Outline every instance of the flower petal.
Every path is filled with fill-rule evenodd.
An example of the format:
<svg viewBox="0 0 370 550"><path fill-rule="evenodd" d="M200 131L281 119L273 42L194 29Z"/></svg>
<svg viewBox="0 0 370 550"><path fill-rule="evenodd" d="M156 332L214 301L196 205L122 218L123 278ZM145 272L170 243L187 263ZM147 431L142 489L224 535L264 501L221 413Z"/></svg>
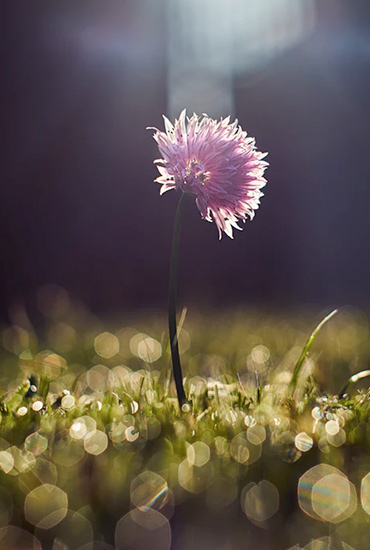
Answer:
<svg viewBox="0 0 370 550"><path fill-rule="evenodd" d="M229 116L217 121L205 115L199 117L194 113L189 119L184 108L173 124L164 116L165 132L155 129L154 138L158 145L162 158L154 160L160 175L155 181L161 184L160 195L174 188L195 194L197 206L203 219L214 222L221 238L223 232L233 239L233 229L243 230L237 223L248 218L253 219L255 212L258 208L263 194L261 190L266 184L266 180L263 176L268 164L264 159L268 153L257 151L254 138L247 135L236 120L231 124Z"/></svg>

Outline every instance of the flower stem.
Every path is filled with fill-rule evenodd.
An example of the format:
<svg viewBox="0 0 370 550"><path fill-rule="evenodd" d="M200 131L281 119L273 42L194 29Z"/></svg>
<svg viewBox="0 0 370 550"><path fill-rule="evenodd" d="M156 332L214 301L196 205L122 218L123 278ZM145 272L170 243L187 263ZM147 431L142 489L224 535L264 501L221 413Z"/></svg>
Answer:
<svg viewBox="0 0 370 550"><path fill-rule="evenodd" d="M182 192L176 213L175 220L172 243L170 267L169 284L168 309L169 332L173 371L177 394L180 407L186 402L186 398L184 388L178 345L176 311L177 287L177 272L178 260L179 242L181 222L181 216L185 200L185 193Z"/></svg>

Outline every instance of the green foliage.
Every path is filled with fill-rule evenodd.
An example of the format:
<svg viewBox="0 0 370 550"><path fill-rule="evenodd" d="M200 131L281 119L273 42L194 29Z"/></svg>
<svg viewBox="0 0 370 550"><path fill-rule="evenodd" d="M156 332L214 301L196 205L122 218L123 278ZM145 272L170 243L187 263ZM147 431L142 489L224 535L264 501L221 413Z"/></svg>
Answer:
<svg viewBox="0 0 370 550"><path fill-rule="evenodd" d="M88 542L95 536L123 548L118 530L134 517L130 507L146 515L150 512L169 519L190 502L204 512L226 515L237 508L242 515L238 520L281 534L274 548L287 548L296 542L307 544L311 538L326 536L329 525L341 525L340 540L359 550L366 550L360 536L356 546L351 534L368 528L370 487L366 477L370 470L370 393L353 374L359 365L366 368L369 361L369 325L362 314L346 311L327 325L309 353L322 322L300 352L313 319L228 312L217 322L211 312L198 317L189 314L178 336L189 404L180 412L174 384L170 377L170 356L162 318L136 318L140 331L125 323L103 327L101 322L70 306L62 314L51 311L44 335L38 342L33 329L16 323L3 329L2 379L0 438L0 536L10 537L9 524L35 536L46 548L63 539L67 521L85 524ZM326 505L310 496L309 505L299 481L305 473L312 494L326 494ZM350 379L351 394L334 395ZM353 507L353 489L360 496L362 508ZM83 548L82 543L64 541L64 548ZM283 533L281 528L287 518L295 527ZM338 505L337 484L345 494Z"/></svg>

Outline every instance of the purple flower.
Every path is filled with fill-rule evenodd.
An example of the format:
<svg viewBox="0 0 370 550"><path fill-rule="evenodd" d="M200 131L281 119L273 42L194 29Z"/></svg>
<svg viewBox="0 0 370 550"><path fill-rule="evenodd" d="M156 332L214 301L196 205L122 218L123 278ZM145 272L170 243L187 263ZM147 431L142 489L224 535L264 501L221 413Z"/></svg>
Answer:
<svg viewBox="0 0 370 550"><path fill-rule="evenodd" d="M217 121L205 115L199 117L195 114L189 118L184 109L173 125L164 115L165 132L155 129L154 137L163 158L154 160L161 175L155 181L161 184L160 195L171 189L179 189L196 195L196 204L201 214L202 218L210 222L214 221L218 229L220 239L223 231L231 238L233 238L232 228L243 229L237 225L238 220L252 219L263 195L261 189L267 184L263 175L268 163L262 160L267 154L256 150L254 138L247 136L247 132L243 131L236 121L230 124L230 117Z"/></svg>

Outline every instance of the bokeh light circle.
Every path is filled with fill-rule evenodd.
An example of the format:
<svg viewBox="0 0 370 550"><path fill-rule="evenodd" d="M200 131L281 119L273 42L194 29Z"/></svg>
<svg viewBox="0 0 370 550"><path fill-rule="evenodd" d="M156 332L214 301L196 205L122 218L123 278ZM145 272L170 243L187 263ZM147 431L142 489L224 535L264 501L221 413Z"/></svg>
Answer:
<svg viewBox="0 0 370 550"><path fill-rule="evenodd" d="M96 365L89 369L86 374L86 379L88 384L91 389L98 392L100 391L104 392L108 390L109 384L110 370L106 366L102 365Z"/></svg>
<svg viewBox="0 0 370 550"><path fill-rule="evenodd" d="M202 467L193 466L187 458L180 463L178 470L178 479L179 485L189 492L196 494L203 492L212 482L214 473L214 469L212 463L208 462Z"/></svg>
<svg viewBox="0 0 370 550"><path fill-rule="evenodd" d="M14 526L8 526L0 529L0 548L7 550L42 550L42 547L38 539L28 532L18 527Z"/></svg>
<svg viewBox="0 0 370 550"><path fill-rule="evenodd" d="M357 505L357 499L355 487L341 471L327 464L320 464L307 471L300 479L298 485L298 502L301 509L308 515L318 520L326 522L338 523L350 517L356 509Z"/></svg>
<svg viewBox="0 0 370 550"><path fill-rule="evenodd" d="M249 442L256 446L261 445L266 439L266 430L263 425L257 424L253 425L255 426L250 426L247 431L247 438Z"/></svg>
<svg viewBox="0 0 370 550"><path fill-rule="evenodd" d="M350 501L350 487L348 479L344 476L333 473L325 476L315 483L312 489L312 506L314 511L325 521L334 521L342 512L348 508Z"/></svg>
<svg viewBox="0 0 370 550"><path fill-rule="evenodd" d="M162 514L155 510L150 509L146 511L138 509L134 509L119 520L116 526L115 535L115 544L117 550L146 550L150 547L150 550L170 550L171 542L171 529L168 519Z"/></svg>
<svg viewBox="0 0 370 550"><path fill-rule="evenodd" d="M262 445L260 444L256 445L249 440L247 432L241 432L234 437L231 442L230 447L230 451L231 455L235 461L241 464L251 464L257 461L260 457L262 453Z"/></svg>
<svg viewBox="0 0 370 550"><path fill-rule="evenodd" d="M44 407L44 403L40 400L36 400L32 405L32 410L36 412L40 412L43 408Z"/></svg>
<svg viewBox="0 0 370 550"><path fill-rule="evenodd" d="M65 394L61 401L61 405L63 408L68 410L73 408L75 404L75 397L69 394L66 395Z"/></svg>
<svg viewBox="0 0 370 550"><path fill-rule="evenodd" d="M47 547L44 542L45 538L50 541L54 540L53 550L75 550L83 545L92 544L93 536L93 529L90 521L80 513L69 510L63 520L51 528L47 532L47 538L44 530L40 527L35 529L35 534L41 541L45 550Z"/></svg>
<svg viewBox="0 0 370 550"><path fill-rule="evenodd" d="M84 447L86 452L92 455L96 456L101 454L107 449L108 445L108 439L107 435L103 432L99 430L95 430L87 435L84 439Z"/></svg>
<svg viewBox="0 0 370 550"><path fill-rule="evenodd" d="M143 511L150 509L160 510L167 503L168 493L168 485L166 480L155 472L147 471L140 474L131 482L130 489L130 498L133 505Z"/></svg>
<svg viewBox="0 0 370 550"><path fill-rule="evenodd" d="M83 439L89 434L96 430L97 424L95 420L89 416L85 415L86 416L79 417L74 421L69 430L69 434L72 439L78 440Z"/></svg>
<svg viewBox="0 0 370 550"><path fill-rule="evenodd" d="M304 432L300 432L302 433L297 434L295 438L295 445L298 450L302 452L306 452L310 450L313 446L313 439Z"/></svg>
<svg viewBox="0 0 370 550"><path fill-rule="evenodd" d="M242 490L241 497L241 506L243 511L249 519L259 522L263 522L275 515L279 508L279 493L277 488L270 482L266 480L263 480L258 483L250 483Z"/></svg>
<svg viewBox="0 0 370 550"><path fill-rule="evenodd" d="M43 436L36 431L28 436L25 440L24 446L25 450L30 452L36 456L41 454L47 449L48 443L48 439Z"/></svg>
<svg viewBox="0 0 370 550"><path fill-rule="evenodd" d="M327 441L330 445L335 447L339 447L345 443L346 441L346 432L342 428L338 428L340 429L334 434L327 434Z"/></svg>
<svg viewBox="0 0 370 550"><path fill-rule="evenodd" d="M138 333L133 336L130 340L130 350L132 354L138 357L143 361L147 363L152 363L156 361L161 357L162 353L162 347L160 343L156 339L152 338L146 334L142 333Z"/></svg>
<svg viewBox="0 0 370 550"><path fill-rule="evenodd" d="M107 543L100 541L94 541L92 542L79 547L78 550L116 550L115 548Z"/></svg>
<svg viewBox="0 0 370 550"><path fill-rule="evenodd" d="M63 520L67 513L68 505L68 501L67 494L62 490L54 485L48 484L44 484L31 491L26 497L24 505L24 511L27 521L32 524L43 529L49 529L53 527Z"/></svg>
<svg viewBox="0 0 370 550"><path fill-rule="evenodd" d="M364 476L361 482L361 488L360 492L361 498L361 504L365 512L370 515L370 472L365 476Z"/></svg>
<svg viewBox="0 0 370 550"><path fill-rule="evenodd" d="M120 347L120 343L118 338L114 334L107 332L103 332L97 336L94 340L94 348L96 353L102 358L109 359L113 357L119 353Z"/></svg>
<svg viewBox="0 0 370 550"><path fill-rule="evenodd" d="M23 472L24 472L34 467L36 459L34 455L30 451L20 449L16 446L12 446L7 450L11 455L14 461L13 468L9 471L7 473L12 476L16 476Z"/></svg>
<svg viewBox="0 0 370 550"><path fill-rule="evenodd" d="M60 466L65 467L69 467L74 465L78 463L84 456L84 449L79 443L72 440L68 440L62 437L54 443L52 454L53 461Z"/></svg>
<svg viewBox="0 0 370 550"><path fill-rule="evenodd" d="M18 483L21 491L26 495L34 488L46 483L53 485L57 484L58 475L56 466L49 460L39 457L36 459L33 467L20 474Z"/></svg>
<svg viewBox="0 0 370 550"><path fill-rule="evenodd" d="M14 464L14 459L11 453L7 451L0 451L0 469L4 471L7 475L13 468Z"/></svg>
<svg viewBox="0 0 370 550"><path fill-rule="evenodd" d="M337 434L340 428L339 423L334 420L329 420L325 425L325 430L327 433L328 434L333 436Z"/></svg>
<svg viewBox="0 0 370 550"><path fill-rule="evenodd" d="M201 441L198 441L193 444L189 445L187 452L187 457L190 464L194 466L199 467L204 466L210 459L210 450L209 446L205 443Z"/></svg>
<svg viewBox="0 0 370 550"><path fill-rule="evenodd" d="M305 550L332 550L331 539L330 537L321 537L323 538L313 540L302 549Z"/></svg>

